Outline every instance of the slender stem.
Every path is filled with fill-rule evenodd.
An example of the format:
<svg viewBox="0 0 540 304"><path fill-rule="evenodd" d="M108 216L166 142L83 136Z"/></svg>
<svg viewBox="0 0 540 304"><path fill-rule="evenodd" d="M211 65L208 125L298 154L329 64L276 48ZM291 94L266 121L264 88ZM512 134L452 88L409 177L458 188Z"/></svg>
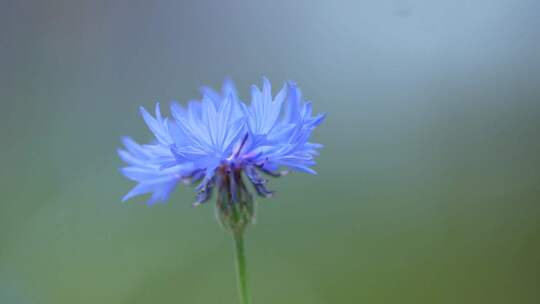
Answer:
<svg viewBox="0 0 540 304"><path fill-rule="evenodd" d="M251 304L249 290L247 284L246 262L245 255L244 247L243 232L236 232L232 234L234 234L235 246L236 258L237 272L240 301L241 304Z"/></svg>

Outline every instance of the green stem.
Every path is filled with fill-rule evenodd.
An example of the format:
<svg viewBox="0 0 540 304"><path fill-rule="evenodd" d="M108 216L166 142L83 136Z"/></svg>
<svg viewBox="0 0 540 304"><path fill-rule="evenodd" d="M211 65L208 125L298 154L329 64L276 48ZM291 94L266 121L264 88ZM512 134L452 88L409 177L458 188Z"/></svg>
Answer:
<svg viewBox="0 0 540 304"><path fill-rule="evenodd" d="M240 304L251 304L249 290L247 284L246 262L245 255L244 247L243 232L235 232L234 234L236 257L237 273L240 298Z"/></svg>

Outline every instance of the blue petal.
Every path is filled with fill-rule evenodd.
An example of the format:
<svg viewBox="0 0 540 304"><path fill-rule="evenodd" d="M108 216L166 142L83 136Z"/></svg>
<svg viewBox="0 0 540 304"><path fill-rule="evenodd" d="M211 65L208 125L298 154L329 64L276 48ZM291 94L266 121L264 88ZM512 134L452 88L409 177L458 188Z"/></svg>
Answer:
<svg viewBox="0 0 540 304"><path fill-rule="evenodd" d="M126 200L137 195L151 193L150 204L167 199L180 180L194 181L202 179L197 189L201 193L196 197L199 203L209 199L215 179L215 174L219 166L237 166L244 169L259 194L264 195L270 194L253 170L254 166L259 170L273 176L279 176L279 167L288 167L294 170L315 174L311 166L315 165L314 158L322 146L308 141L313 130L325 120L325 114L314 115L311 103L303 100L301 91L294 82L287 82L275 96L272 95L272 85L266 77L262 79L262 90L253 85L251 89L251 104L247 105L241 101L232 81L226 79L220 92L206 87L201 88L203 95L200 101L190 101L185 108L178 103L172 102L170 109L172 118L164 117L157 102L154 117L141 106L140 113L156 139L149 144L141 145L127 137L123 138L125 149L118 150L118 155L128 166L121 169L122 175L139 183L123 198Z"/></svg>

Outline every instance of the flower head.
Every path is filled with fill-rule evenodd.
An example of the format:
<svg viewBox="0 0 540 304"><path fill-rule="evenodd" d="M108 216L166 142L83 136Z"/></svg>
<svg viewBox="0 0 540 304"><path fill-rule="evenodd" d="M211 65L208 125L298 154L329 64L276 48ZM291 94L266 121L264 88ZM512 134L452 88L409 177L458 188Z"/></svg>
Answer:
<svg viewBox="0 0 540 304"><path fill-rule="evenodd" d="M200 204L208 200L214 187L218 187L219 194L218 203L224 193L233 203L251 196L242 176L246 176L259 196L269 196L272 192L265 187L266 180L260 174L276 177L286 173L285 168L314 174L312 167L315 163L314 158L320 145L308 141L312 131L323 121L325 116L321 114L312 117L311 103L303 100L300 89L293 82L287 82L276 96L272 96L270 82L264 77L262 91L254 85L251 90L252 99L249 105L241 101L232 82L226 80L220 93L208 88L202 87L202 100L189 102L185 107L177 103L172 103L170 110L172 116L166 118L161 115L159 102L156 105L154 117L141 107L140 112L155 138L151 144L141 145L127 137L123 139L125 149L119 150L119 156L128 166L121 169L122 173L128 178L138 183L123 199L125 201L135 196L150 193L149 204L167 200L171 193L180 182L189 183L198 182L196 204Z"/></svg>

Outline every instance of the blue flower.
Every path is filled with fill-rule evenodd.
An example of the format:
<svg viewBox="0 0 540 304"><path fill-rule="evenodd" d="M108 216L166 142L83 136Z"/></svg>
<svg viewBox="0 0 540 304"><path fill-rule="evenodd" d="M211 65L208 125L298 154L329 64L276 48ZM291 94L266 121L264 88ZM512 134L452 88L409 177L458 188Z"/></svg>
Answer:
<svg viewBox="0 0 540 304"><path fill-rule="evenodd" d="M167 200L171 193L180 182L188 184L198 181L196 205L208 200L214 187L227 188L234 202L238 187L246 188L241 177L244 173L260 196L269 196L272 192L265 188L266 179L262 178L261 174L277 177L288 172L278 170L285 168L314 174L312 167L315 163L314 158L321 145L308 141L313 130L323 121L325 116L321 114L312 117L311 103L303 100L300 89L293 82L287 82L276 96L272 96L270 82L264 77L262 91L254 85L251 89L252 100L249 106L241 101L232 82L226 80L220 93L206 87L202 87L202 100L192 101L185 107L177 103L172 103L170 110L172 116L166 118L161 115L159 102L156 105L154 117L141 107L141 114L155 138L151 144L141 145L127 137L122 140L126 149L118 151L121 158L128 166L120 169L124 176L138 183L129 193L124 196L123 201L138 195L151 193L149 204Z"/></svg>

